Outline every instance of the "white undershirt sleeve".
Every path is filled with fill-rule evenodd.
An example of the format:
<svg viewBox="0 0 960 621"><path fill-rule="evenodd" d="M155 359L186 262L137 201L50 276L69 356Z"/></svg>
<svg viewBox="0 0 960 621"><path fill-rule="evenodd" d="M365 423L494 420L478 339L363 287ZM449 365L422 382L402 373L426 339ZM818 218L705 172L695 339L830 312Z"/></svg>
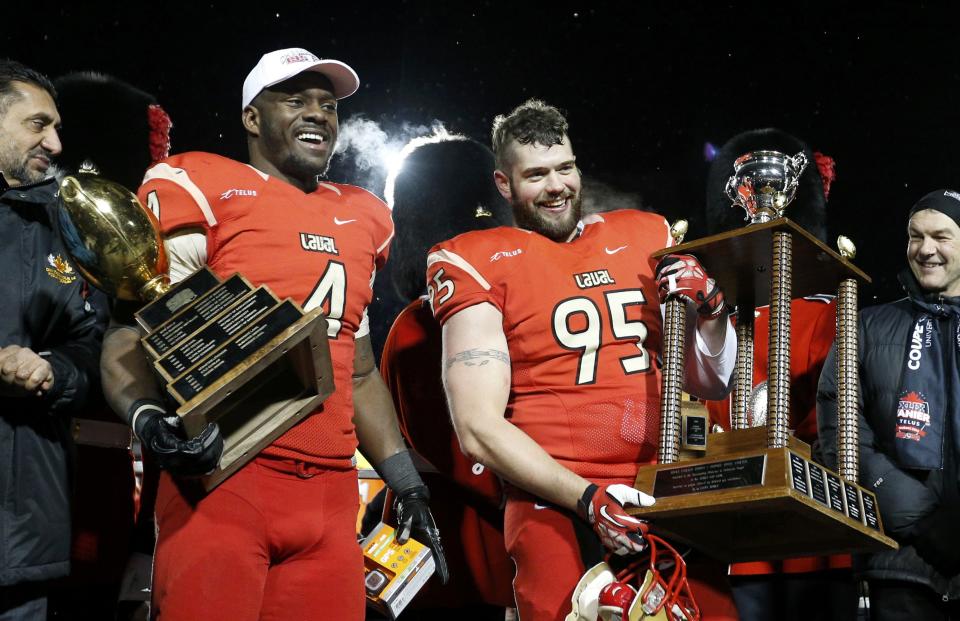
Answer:
<svg viewBox="0 0 960 621"><path fill-rule="evenodd" d="M198 230L190 230L176 233L164 239L164 245L167 253L169 264L169 272L171 283L177 283L206 265L207 261L207 252L206 237L204 233Z"/></svg>
<svg viewBox="0 0 960 621"><path fill-rule="evenodd" d="M733 385L733 373L735 368L737 345L735 331L728 316L723 319L727 324L724 343L718 352L710 352L706 343L697 329L698 314L694 305L691 301L686 306L686 313L684 381L684 391L703 399L721 400L729 393Z"/></svg>

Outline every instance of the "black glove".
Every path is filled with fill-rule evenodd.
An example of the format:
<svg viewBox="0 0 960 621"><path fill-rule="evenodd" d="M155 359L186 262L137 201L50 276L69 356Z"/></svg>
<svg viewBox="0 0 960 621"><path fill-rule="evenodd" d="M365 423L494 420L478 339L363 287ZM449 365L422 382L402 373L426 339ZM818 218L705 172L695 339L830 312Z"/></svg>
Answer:
<svg viewBox="0 0 960 621"><path fill-rule="evenodd" d="M223 452L223 440L216 423L211 423L195 438L185 439L178 416L168 415L162 405L155 401L141 400L131 406L128 418L135 434L155 458L158 465L172 474L181 477L199 477L213 472L218 465Z"/></svg>
<svg viewBox="0 0 960 621"><path fill-rule="evenodd" d="M435 559L437 576L442 584L446 585L449 580L449 572L442 546L439 533L429 508L429 489L424 485L407 489L404 493L397 495L395 506L398 524L397 542L402 544L412 537L430 548Z"/></svg>

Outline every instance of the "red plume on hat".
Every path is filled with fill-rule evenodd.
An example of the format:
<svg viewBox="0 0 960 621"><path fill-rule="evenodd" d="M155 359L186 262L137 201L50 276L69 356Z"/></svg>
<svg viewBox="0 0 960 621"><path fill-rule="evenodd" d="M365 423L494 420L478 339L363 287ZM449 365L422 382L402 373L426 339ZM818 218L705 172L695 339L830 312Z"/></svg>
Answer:
<svg viewBox="0 0 960 621"><path fill-rule="evenodd" d="M836 177L836 164L833 158L818 151L814 152L814 159L823 183L824 198L828 199L831 186Z"/></svg>

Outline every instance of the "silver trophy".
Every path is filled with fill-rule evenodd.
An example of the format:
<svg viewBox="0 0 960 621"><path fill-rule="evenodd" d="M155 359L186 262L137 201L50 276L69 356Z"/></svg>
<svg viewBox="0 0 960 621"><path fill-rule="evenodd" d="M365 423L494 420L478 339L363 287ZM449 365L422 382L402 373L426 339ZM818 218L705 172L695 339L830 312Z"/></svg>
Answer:
<svg viewBox="0 0 960 621"><path fill-rule="evenodd" d="M792 157L776 151L761 150L748 153L738 158L734 164L735 173L728 179L725 191L731 201L745 209L750 224L762 223L782 217L784 209L794 198L798 185L798 181L808 162L804 153L800 152Z"/></svg>

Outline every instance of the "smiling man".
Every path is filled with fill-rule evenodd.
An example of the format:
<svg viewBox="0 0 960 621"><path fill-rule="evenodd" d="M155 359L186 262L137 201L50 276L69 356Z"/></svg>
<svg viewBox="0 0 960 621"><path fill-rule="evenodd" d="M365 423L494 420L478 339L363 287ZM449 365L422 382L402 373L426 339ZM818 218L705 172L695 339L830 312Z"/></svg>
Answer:
<svg viewBox="0 0 960 621"><path fill-rule="evenodd" d="M885 530L901 544L899 550L876 553L861 560L859 571L869 584L871 620L894 621L910 619L943 620L960 618L960 487L960 317L960 192L941 188L922 197L909 212L906 258L909 266L899 275L908 297L891 303L867 308L860 313L858 354L861 392L859 415L860 482L876 492ZM818 428L828 467L836 467L837 455L836 349L827 358L818 387Z"/></svg>
<svg viewBox="0 0 960 621"><path fill-rule="evenodd" d="M450 411L463 452L508 481L504 533L508 551L517 566L514 588L520 618L526 621L561 621L570 611L570 595L585 569L602 559L604 548L622 555L644 551L647 524L626 514L625 505L648 505L654 500L632 488L639 464L654 462L657 452L661 376L656 361L661 349L660 296L677 291L688 303L687 390L711 399L727 393L737 349L719 290L693 256L673 256L656 266L650 253L673 243L663 216L627 209L581 219L581 178L564 117L556 108L532 99L494 122L495 182L501 194L511 203L517 225L467 233L433 247L427 261L427 280L433 313L443 326L443 374Z"/></svg>
<svg viewBox="0 0 960 621"><path fill-rule="evenodd" d="M0 59L0 240L0 367L0 520L0 620L46 620L48 581L68 574L70 553L70 415L84 403L91 382L96 382L100 340L105 327L87 298L87 290L68 260L55 223L56 180L47 174L51 159L61 152L54 87L45 76L17 62Z"/></svg>
<svg viewBox="0 0 960 621"><path fill-rule="evenodd" d="M158 534L154 572L153 612L157 620L363 619L364 603L362 558L355 534L358 495L357 476L351 462L357 443L397 495L400 521L435 552L440 579L447 578L442 551L427 505L429 496L412 463L399 432L392 401L374 364L366 310L371 300L373 276L386 260L393 229L388 207L365 189L322 181L338 134L338 101L357 91L359 80L351 67L295 47L265 54L244 81L241 118L248 140L249 165L207 153L186 153L164 160L147 171L139 198L157 214L171 261L171 277L176 282L205 264L224 278L238 271L254 284L266 284L281 298L293 298L306 310L321 306L326 314L336 390L322 405L208 495L199 494L188 478L210 471L219 461L223 445L215 424L195 439L186 440L160 395L129 321L118 322L107 335L103 360L105 390L113 408L123 414L166 473L162 477L156 503Z"/></svg>

